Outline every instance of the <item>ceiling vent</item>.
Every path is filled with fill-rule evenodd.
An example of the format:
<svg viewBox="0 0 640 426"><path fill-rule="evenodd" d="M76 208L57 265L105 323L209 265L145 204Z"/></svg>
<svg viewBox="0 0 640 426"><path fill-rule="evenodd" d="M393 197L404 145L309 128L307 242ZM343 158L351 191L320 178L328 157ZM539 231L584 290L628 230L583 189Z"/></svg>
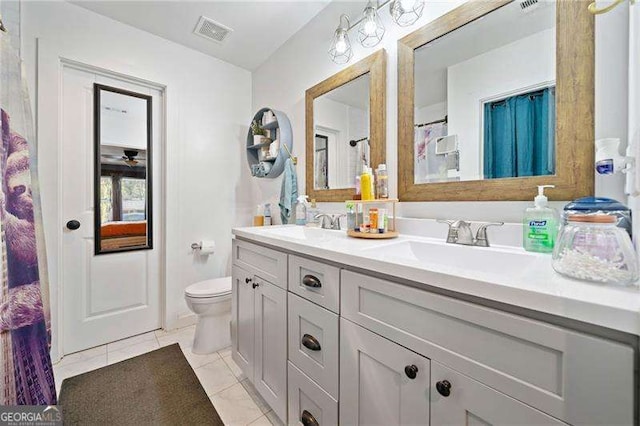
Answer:
<svg viewBox="0 0 640 426"><path fill-rule="evenodd" d="M538 8L539 6L539 0L521 0L520 3L521 10L524 12L529 12L534 10Z"/></svg>
<svg viewBox="0 0 640 426"><path fill-rule="evenodd" d="M194 30L194 34L195 34L218 43L223 43L233 30L227 27L204 16L201 16Z"/></svg>

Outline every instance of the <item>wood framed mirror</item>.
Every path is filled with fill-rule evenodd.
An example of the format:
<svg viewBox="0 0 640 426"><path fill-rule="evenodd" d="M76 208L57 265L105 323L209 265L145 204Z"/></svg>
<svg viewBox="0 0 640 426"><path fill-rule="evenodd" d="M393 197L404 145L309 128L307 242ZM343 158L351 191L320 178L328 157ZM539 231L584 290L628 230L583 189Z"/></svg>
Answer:
<svg viewBox="0 0 640 426"><path fill-rule="evenodd" d="M100 84L94 82L94 219L95 255L138 250L148 250L153 248L152 233L153 214L152 209L152 97L150 96Z"/></svg>
<svg viewBox="0 0 640 426"><path fill-rule="evenodd" d="M537 185L550 184L557 186L547 194L554 200L569 200L594 193L594 18L581 1L522 2L509 0L471 0L398 41L398 191L400 201L513 201L534 199Z"/></svg>
<svg viewBox="0 0 640 426"><path fill-rule="evenodd" d="M385 162L386 144L386 51L382 49L341 71L307 90L305 98L306 148L306 192L310 199L328 202L341 202L352 198L355 191L355 178L362 169L363 160L369 166L375 168L379 164Z"/></svg>

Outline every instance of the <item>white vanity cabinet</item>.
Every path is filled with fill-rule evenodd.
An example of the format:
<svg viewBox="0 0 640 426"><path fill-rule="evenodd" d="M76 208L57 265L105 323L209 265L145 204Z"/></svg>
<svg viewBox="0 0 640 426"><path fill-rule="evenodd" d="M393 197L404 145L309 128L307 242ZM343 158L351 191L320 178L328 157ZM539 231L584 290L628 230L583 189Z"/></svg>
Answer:
<svg viewBox="0 0 640 426"><path fill-rule="evenodd" d="M343 269L341 275L341 316L481 383L563 421L573 424L633 424L636 387L634 375L636 353L631 346L446 296Z"/></svg>
<svg viewBox="0 0 640 426"><path fill-rule="evenodd" d="M287 255L273 250L265 249L255 245L234 240L234 263L232 277L232 318L231 325L232 347L232 357L252 383L263 398L280 418L286 420L287 401L287 303L286 274ZM263 276L273 279L276 283L266 280Z"/></svg>
<svg viewBox="0 0 640 426"><path fill-rule="evenodd" d="M556 318L529 318L526 311L508 312L496 304L486 305L375 276L371 273L352 270L354 266L338 264L254 244L243 240L234 240L232 347L233 358L284 423L307 426L328 425L441 425L480 424L485 425L540 424L638 424L637 338L586 325L569 326Z"/></svg>

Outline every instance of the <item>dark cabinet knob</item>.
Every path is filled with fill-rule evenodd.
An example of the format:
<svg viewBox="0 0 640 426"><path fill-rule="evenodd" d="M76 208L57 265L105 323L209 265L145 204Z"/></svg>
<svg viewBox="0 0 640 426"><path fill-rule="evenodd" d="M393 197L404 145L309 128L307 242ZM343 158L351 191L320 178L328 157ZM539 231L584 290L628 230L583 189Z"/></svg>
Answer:
<svg viewBox="0 0 640 426"><path fill-rule="evenodd" d="M306 410L303 410L301 417L301 421L303 425L304 426L319 426L318 422L312 414Z"/></svg>
<svg viewBox="0 0 640 426"><path fill-rule="evenodd" d="M301 341L302 345L309 349L310 350L315 351L319 351L321 350L321 346L317 339L311 335L307 334L304 334Z"/></svg>
<svg viewBox="0 0 640 426"><path fill-rule="evenodd" d="M305 275L302 280L302 282L305 286L315 288L320 288L321 284L320 280L316 277L312 275Z"/></svg>
<svg viewBox="0 0 640 426"><path fill-rule="evenodd" d="M71 220L66 223L66 227L70 230L75 230L79 229L81 225L79 221L77 220Z"/></svg>
<svg viewBox="0 0 640 426"><path fill-rule="evenodd" d="M413 379L415 379L417 375L418 371L418 367L415 365L408 365L407 367L406 365L404 371L408 378Z"/></svg>
<svg viewBox="0 0 640 426"><path fill-rule="evenodd" d="M447 397L450 395L452 386L451 383L447 380L441 380L443 381L438 381L436 384L436 388L439 394L440 393L443 397Z"/></svg>
<svg viewBox="0 0 640 426"><path fill-rule="evenodd" d="M259 285L258 283L253 283L252 286L253 289L257 288Z"/></svg>
<svg viewBox="0 0 640 426"><path fill-rule="evenodd" d="M245 283L249 284L250 283L252 282L252 278L245 278Z"/></svg>

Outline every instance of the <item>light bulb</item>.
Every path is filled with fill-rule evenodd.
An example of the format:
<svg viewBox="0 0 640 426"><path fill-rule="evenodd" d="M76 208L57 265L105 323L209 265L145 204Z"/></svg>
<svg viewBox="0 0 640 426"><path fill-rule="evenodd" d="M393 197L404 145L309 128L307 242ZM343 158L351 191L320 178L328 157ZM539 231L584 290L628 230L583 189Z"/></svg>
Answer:
<svg viewBox="0 0 640 426"><path fill-rule="evenodd" d="M374 35L376 34L377 26L373 18L368 18L364 26L364 32L368 35Z"/></svg>
<svg viewBox="0 0 640 426"><path fill-rule="evenodd" d="M341 37L336 43L335 48L336 52L340 54L341 54L345 53L347 49L347 45L344 39L344 37Z"/></svg>

